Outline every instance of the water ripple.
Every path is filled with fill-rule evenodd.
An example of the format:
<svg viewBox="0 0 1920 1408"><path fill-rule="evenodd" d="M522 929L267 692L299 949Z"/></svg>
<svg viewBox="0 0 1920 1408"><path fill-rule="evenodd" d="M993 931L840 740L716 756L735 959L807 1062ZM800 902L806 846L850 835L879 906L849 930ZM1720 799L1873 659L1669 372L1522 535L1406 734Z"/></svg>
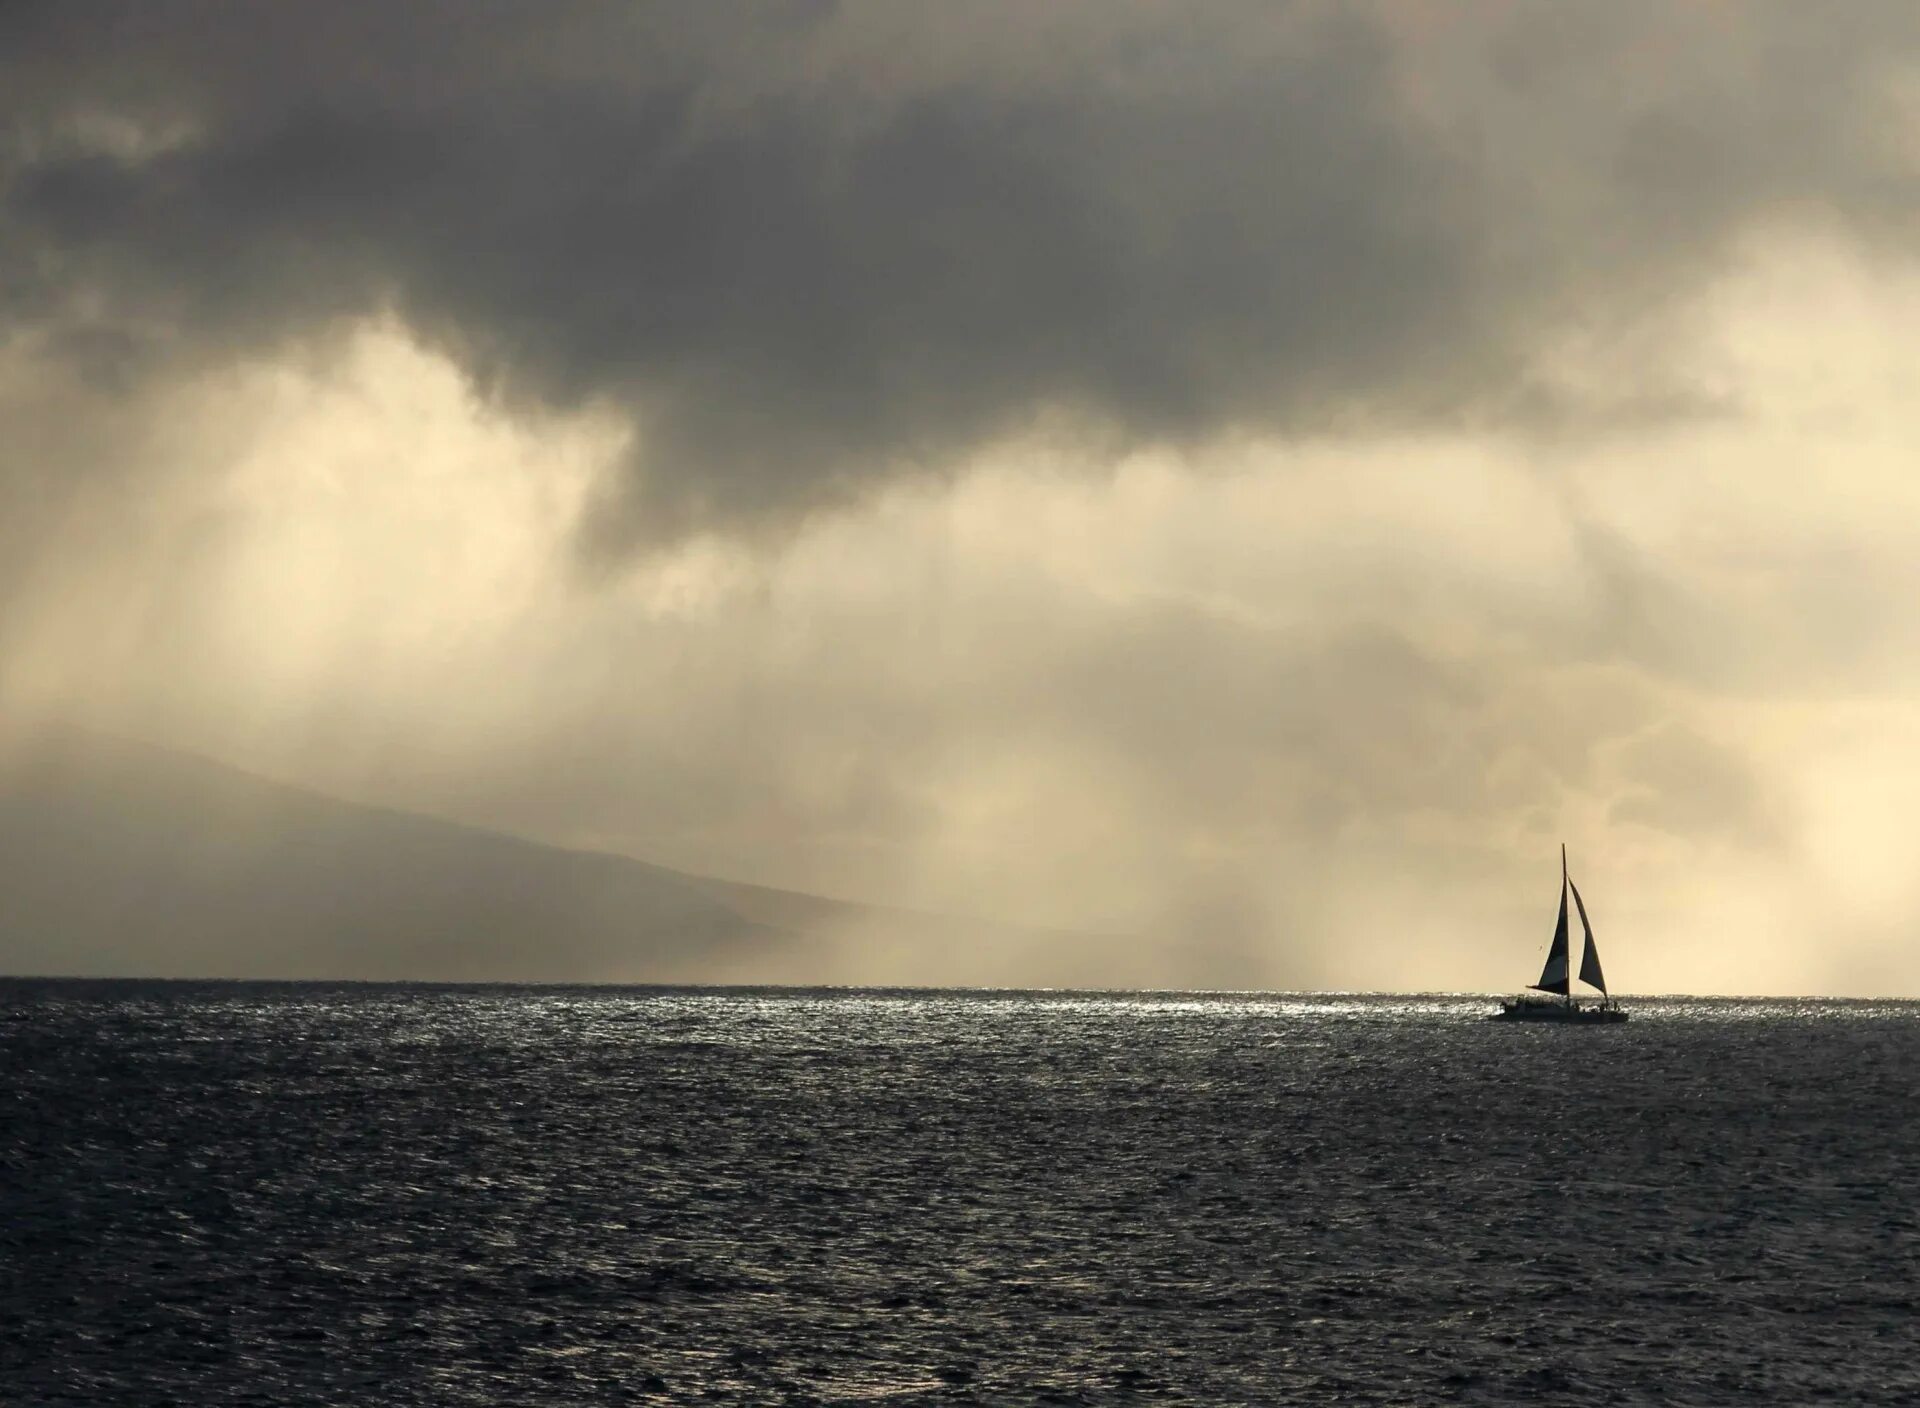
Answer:
<svg viewBox="0 0 1920 1408"><path fill-rule="evenodd" d="M1920 1240L1909 1187L1920 1077L1920 1010L1909 1004L1657 999L1625 1027L1577 1030L1486 1024L1481 998L4 982L0 994L0 1375L8 1404L1132 1403L1914 1402L1920 1393L1909 1328L1920 1305Z"/></svg>

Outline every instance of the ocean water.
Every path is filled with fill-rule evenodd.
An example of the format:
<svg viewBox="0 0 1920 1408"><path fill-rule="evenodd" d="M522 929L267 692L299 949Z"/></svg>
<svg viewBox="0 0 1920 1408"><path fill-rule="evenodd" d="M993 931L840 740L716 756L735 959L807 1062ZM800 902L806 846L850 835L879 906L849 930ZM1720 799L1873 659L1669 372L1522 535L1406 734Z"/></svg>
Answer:
<svg viewBox="0 0 1920 1408"><path fill-rule="evenodd" d="M1912 1403L1920 1399L1920 1005L1646 1000L1624 1028L1490 1025L1488 999L108 983L0 982L0 1403L34 1404L915 1404Z"/></svg>

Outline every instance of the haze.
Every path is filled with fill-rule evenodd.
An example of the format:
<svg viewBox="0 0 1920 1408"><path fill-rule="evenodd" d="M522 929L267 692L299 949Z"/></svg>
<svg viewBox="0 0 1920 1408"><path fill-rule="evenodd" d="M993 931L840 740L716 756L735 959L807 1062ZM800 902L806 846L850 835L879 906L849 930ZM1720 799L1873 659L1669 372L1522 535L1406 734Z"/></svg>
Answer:
<svg viewBox="0 0 1920 1408"><path fill-rule="evenodd" d="M70 725L186 751L339 798L760 885L1118 938L1076 948L1072 981L1208 986L1510 989L1532 977L1568 844L1615 982L1626 991L1920 994L1911 818L1920 807L1919 418L1920 13L1907 4L1102 4L1044 6L8 6L0 22L0 710L16 764ZM1029 983L1060 976L1043 932L974 955L843 949L820 979ZM189 971L189 940L164 923L123 934L125 971ZM672 977L814 976L707 959L690 934ZM517 948L536 971L539 933L474 932L472 953ZM0 928L0 972L38 953L18 917ZM461 940L442 950L438 977L482 974Z"/></svg>

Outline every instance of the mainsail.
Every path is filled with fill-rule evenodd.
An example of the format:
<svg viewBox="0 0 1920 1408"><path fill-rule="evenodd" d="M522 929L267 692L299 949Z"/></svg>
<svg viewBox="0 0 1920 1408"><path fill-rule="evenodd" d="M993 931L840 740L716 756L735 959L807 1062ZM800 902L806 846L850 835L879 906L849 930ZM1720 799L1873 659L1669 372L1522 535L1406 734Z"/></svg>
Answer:
<svg viewBox="0 0 1920 1408"><path fill-rule="evenodd" d="M1568 920L1567 894L1570 883L1566 871L1565 849L1563 845L1563 883L1556 929L1540 979L1533 985L1533 989L1566 996L1570 989L1569 981Z"/></svg>
<svg viewBox="0 0 1920 1408"><path fill-rule="evenodd" d="M1569 879L1567 883L1571 889L1582 925L1585 941L1585 949L1578 978L1605 994L1607 989L1595 941L1584 905L1577 888ZM1564 926L1564 898L1562 904L1562 921Z"/></svg>

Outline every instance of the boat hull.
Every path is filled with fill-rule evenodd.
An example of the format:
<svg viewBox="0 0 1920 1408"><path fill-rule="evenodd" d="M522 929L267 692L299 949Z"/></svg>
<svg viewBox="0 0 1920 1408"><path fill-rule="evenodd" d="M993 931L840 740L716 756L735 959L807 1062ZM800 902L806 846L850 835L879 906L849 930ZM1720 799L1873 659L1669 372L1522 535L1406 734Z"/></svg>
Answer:
<svg viewBox="0 0 1920 1408"><path fill-rule="evenodd" d="M1490 1014L1489 1020L1535 1022L1587 1025L1625 1023L1628 1019L1628 1012L1616 1006L1571 1006L1560 1003L1521 1000L1502 1004L1501 1012Z"/></svg>

